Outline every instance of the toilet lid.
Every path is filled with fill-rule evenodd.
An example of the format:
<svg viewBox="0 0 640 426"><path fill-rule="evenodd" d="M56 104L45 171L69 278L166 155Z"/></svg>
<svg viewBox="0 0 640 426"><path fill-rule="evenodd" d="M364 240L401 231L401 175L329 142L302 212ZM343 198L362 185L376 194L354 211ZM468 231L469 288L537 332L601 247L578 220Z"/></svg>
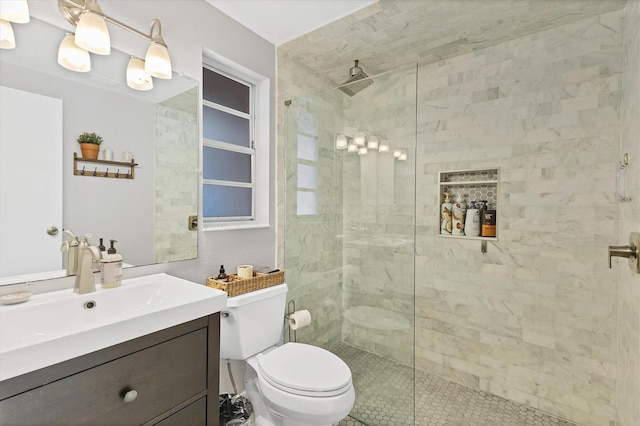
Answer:
<svg viewBox="0 0 640 426"><path fill-rule="evenodd" d="M332 396L341 394L351 387L351 371L344 361L332 353L324 349L310 345L298 343L288 343L262 355L257 355L258 365L264 379L273 386L285 391L301 395L316 396Z"/></svg>

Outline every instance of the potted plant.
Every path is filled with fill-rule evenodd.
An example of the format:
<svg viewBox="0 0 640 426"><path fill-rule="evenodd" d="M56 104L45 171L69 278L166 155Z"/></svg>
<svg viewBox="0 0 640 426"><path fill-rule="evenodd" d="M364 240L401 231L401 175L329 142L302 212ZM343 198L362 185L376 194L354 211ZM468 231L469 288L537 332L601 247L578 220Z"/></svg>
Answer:
<svg viewBox="0 0 640 426"><path fill-rule="evenodd" d="M88 159L97 159L99 152L99 145L102 143L103 139L102 137L94 132L91 133L85 132L78 136L77 140L80 145L82 153L82 157Z"/></svg>

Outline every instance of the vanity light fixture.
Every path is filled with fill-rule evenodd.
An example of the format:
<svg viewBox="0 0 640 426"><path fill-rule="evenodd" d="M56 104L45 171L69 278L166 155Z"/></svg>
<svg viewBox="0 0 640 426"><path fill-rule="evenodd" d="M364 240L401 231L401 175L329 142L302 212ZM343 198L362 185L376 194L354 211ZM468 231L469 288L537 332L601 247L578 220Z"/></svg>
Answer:
<svg viewBox="0 0 640 426"><path fill-rule="evenodd" d="M172 67L167 46L162 35L160 22L157 18L151 21L149 33L144 33L103 13L96 0L58 0L59 8L62 14L68 22L77 27L74 40L77 46L87 51L107 56L110 52L110 38L106 21L147 40L150 44L144 61L138 58L132 66L130 61L127 70L127 84L131 87L138 90L149 90L152 86L152 81L139 73L138 65L142 65L148 76L165 79L170 79L172 75ZM132 75L137 75L136 80L129 80L129 71L130 67ZM64 56L59 61L70 63L71 59ZM62 51L71 54L71 49Z"/></svg>
<svg viewBox="0 0 640 426"><path fill-rule="evenodd" d="M91 68L91 59L88 51L78 47L74 41L74 34L70 33L67 33L59 47L58 54L58 63L62 66L70 70L78 72L88 72Z"/></svg>
<svg viewBox="0 0 640 426"><path fill-rule="evenodd" d="M105 18L102 11L95 0L85 0L83 9L78 20L75 37L75 44L79 47L93 53L103 55L109 55L111 50L110 37Z"/></svg>
<svg viewBox="0 0 640 426"><path fill-rule="evenodd" d="M353 142L356 146L360 147L364 147L365 145L366 134L363 132L359 131L354 134Z"/></svg>
<svg viewBox="0 0 640 426"><path fill-rule="evenodd" d="M367 147L368 149L377 150L379 146L379 142L378 138L374 135L370 135L367 141Z"/></svg>
<svg viewBox="0 0 640 426"><path fill-rule="evenodd" d="M388 141L386 139L382 139L379 144L379 145L378 149L380 153L384 153L389 152L390 149Z"/></svg>
<svg viewBox="0 0 640 426"><path fill-rule="evenodd" d="M126 75L127 79L127 85L134 89L144 91L149 90L153 88L153 83L151 75L145 70L145 61L139 58L132 56L128 63Z"/></svg>
<svg viewBox="0 0 640 426"><path fill-rule="evenodd" d="M407 159L407 154L406 150L403 149L398 157L398 160L402 161L406 161Z"/></svg>
<svg viewBox="0 0 640 426"><path fill-rule="evenodd" d="M358 152L358 148L360 148L352 142L353 143L349 143L347 148L347 152L352 153Z"/></svg>
<svg viewBox="0 0 640 426"><path fill-rule="evenodd" d="M18 23L28 23L30 20L29 10L27 0L2 0L0 3L0 19L11 22Z"/></svg>
<svg viewBox="0 0 640 426"><path fill-rule="evenodd" d="M30 21L29 10L27 0L2 0L0 3L0 48L5 49L12 49L16 47L15 37L11 23L27 23Z"/></svg>
<svg viewBox="0 0 640 426"><path fill-rule="evenodd" d="M161 22L157 19L153 19L151 23L149 35L152 39L145 57L145 70L153 77L164 79L171 79L172 75L171 63L167 46L161 34ZM153 35L155 27L157 27L157 35Z"/></svg>
<svg viewBox="0 0 640 426"><path fill-rule="evenodd" d="M12 49L16 47L14 33L10 22L0 18L0 48L5 49Z"/></svg>
<svg viewBox="0 0 640 426"><path fill-rule="evenodd" d="M401 156L402 152L402 150L398 149L394 149L393 154L394 158L399 158Z"/></svg>
<svg viewBox="0 0 640 426"><path fill-rule="evenodd" d="M358 149L358 155L363 156L368 154L368 148L363 146Z"/></svg>
<svg viewBox="0 0 640 426"><path fill-rule="evenodd" d="M345 135L341 134L340 134L336 137L336 141L335 143L336 149L340 150L347 149L348 145L348 141Z"/></svg>

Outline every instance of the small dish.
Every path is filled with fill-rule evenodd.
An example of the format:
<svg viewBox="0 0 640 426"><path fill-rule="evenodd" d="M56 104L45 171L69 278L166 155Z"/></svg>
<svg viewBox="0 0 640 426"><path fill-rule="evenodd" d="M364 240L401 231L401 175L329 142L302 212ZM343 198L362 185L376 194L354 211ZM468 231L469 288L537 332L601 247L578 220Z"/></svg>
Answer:
<svg viewBox="0 0 640 426"><path fill-rule="evenodd" d="M16 292L18 293L13 293L0 296L0 304L16 304L24 302L28 300L32 296L32 292Z"/></svg>

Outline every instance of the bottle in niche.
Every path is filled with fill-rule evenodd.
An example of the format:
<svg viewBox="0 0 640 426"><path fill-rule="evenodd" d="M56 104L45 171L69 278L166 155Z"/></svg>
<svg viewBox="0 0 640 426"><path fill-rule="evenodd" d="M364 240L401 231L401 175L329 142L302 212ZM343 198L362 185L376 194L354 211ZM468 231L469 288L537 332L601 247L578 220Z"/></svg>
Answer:
<svg viewBox="0 0 640 426"><path fill-rule="evenodd" d="M488 202L487 200L481 200L476 202L477 207L479 211L480 227L482 226L483 216L484 212L487 208ZM479 236L481 233L480 231Z"/></svg>
<svg viewBox="0 0 640 426"><path fill-rule="evenodd" d="M449 192L444 192L444 201L441 205L441 234L450 235L452 234L452 217L451 213L452 209L452 204L449 196Z"/></svg>
<svg viewBox="0 0 640 426"><path fill-rule="evenodd" d="M476 237L480 235L480 211L476 205L476 201L471 201L470 206L466 213L465 226L464 230L466 236Z"/></svg>
<svg viewBox="0 0 640 426"><path fill-rule="evenodd" d="M455 202L452 206L452 235L461 236L465 236L465 227L466 205L464 202L464 198L462 194L458 194L455 198Z"/></svg>
<svg viewBox="0 0 640 426"><path fill-rule="evenodd" d="M481 219L481 236L486 237L496 237L496 209L490 209L490 207L487 203L487 209L483 211Z"/></svg>

